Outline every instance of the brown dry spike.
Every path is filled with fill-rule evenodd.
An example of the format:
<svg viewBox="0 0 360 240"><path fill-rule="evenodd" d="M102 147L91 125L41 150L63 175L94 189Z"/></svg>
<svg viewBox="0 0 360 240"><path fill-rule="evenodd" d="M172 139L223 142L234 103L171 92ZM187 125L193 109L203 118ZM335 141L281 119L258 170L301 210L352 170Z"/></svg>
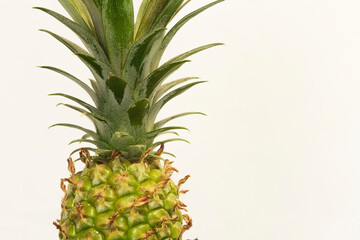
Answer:
<svg viewBox="0 0 360 240"><path fill-rule="evenodd" d="M66 181L74 185L78 185L77 184L73 178L72 177L68 178L65 178L61 180Z"/></svg>
<svg viewBox="0 0 360 240"><path fill-rule="evenodd" d="M170 180L170 178L168 178L163 181L159 182L156 186L156 188L162 188L166 186L166 185Z"/></svg>
<svg viewBox="0 0 360 240"><path fill-rule="evenodd" d="M165 174L167 174L170 178L173 173L174 172L180 172L177 169L171 166L173 162L170 161L166 159L164 163L164 170Z"/></svg>
<svg viewBox="0 0 360 240"><path fill-rule="evenodd" d="M119 214L119 212L115 212L112 217L109 218L109 224L110 226L114 224L112 223L114 223L116 218Z"/></svg>
<svg viewBox="0 0 360 240"><path fill-rule="evenodd" d="M145 233L145 237L141 239L145 240L148 240L150 236L154 235L155 233L156 235L156 230L150 230Z"/></svg>
<svg viewBox="0 0 360 240"><path fill-rule="evenodd" d="M143 193L148 194L153 196L156 192L156 188L154 189L152 190L154 191L149 191L145 188L144 187L140 187L140 189Z"/></svg>
<svg viewBox="0 0 360 240"><path fill-rule="evenodd" d="M164 143L162 143L160 147L156 153L157 156L161 156L164 150Z"/></svg>
<svg viewBox="0 0 360 240"><path fill-rule="evenodd" d="M83 208L83 205L81 203L77 202L76 204L75 202L76 208L76 209L80 217L80 219L83 219L84 217L82 212Z"/></svg>
<svg viewBox="0 0 360 240"><path fill-rule="evenodd" d="M66 233L58 223L54 221L53 224L58 230L66 235Z"/></svg>
<svg viewBox="0 0 360 240"><path fill-rule="evenodd" d="M65 179L61 179L61 181L60 186L63 192L66 193L66 186L64 182L65 182Z"/></svg>
<svg viewBox="0 0 360 240"><path fill-rule="evenodd" d="M167 158L164 162L164 169L168 168L170 166L172 166L170 165L174 162L173 161L169 161Z"/></svg>
<svg viewBox="0 0 360 240"><path fill-rule="evenodd" d="M76 170L75 169L74 163L71 157L67 159L68 165L68 170L71 174L72 177L74 175Z"/></svg>
<svg viewBox="0 0 360 240"><path fill-rule="evenodd" d="M139 207L144 205L150 202L151 201L148 201L150 197L148 194L147 196L143 196L138 198L132 205L131 208L135 207Z"/></svg>
<svg viewBox="0 0 360 240"><path fill-rule="evenodd" d="M178 173L179 172L176 168L171 166L171 161L164 169L165 174L169 176L170 178L171 176L174 172L176 172Z"/></svg>
<svg viewBox="0 0 360 240"><path fill-rule="evenodd" d="M151 151L152 151L153 147L151 147L141 156L140 161L140 162L144 162L143 161L148 155Z"/></svg>
<svg viewBox="0 0 360 240"><path fill-rule="evenodd" d="M117 150L113 150L111 155L111 159L113 159L121 155L119 151Z"/></svg>
<svg viewBox="0 0 360 240"><path fill-rule="evenodd" d="M161 221L160 224L163 225L165 224L163 223L169 222L173 222L177 220L178 220L179 217L177 215L172 218L167 218ZM166 228L168 227L166 226L165 226Z"/></svg>
<svg viewBox="0 0 360 240"><path fill-rule="evenodd" d="M178 208L187 212L187 208L186 210L187 204L186 206L183 202L182 203L179 199L176 204L176 205Z"/></svg>
<svg viewBox="0 0 360 240"><path fill-rule="evenodd" d="M170 167L166 169L165 172L165 173L170 175L170 176L174 173L172 172L177 172L178 173L179 172L178 169L177 169L174 167Z"/></svg>
<svg viewBox="0 0 360 240"><path fill-rule="evenodd" d="M178 192L180 193L178 194L185 194L190 191L188 190L182 190Z"/></svg>
<svg viewBox="0 0 360 240"><path fill-rule="evenodd" d="M179 239L181 240L182 238L183 233L188 230L192 227L192 219L188 216L190 215L184 214L183 217L185 221L186 224L182 227L180 235L180 238Z"/></svg>
<svg viewBox="0 0 360 240"><path fill-rule="evenodd" d="M127 177L127 173L125 171L121 170L120 171L120 175L124 177Z"/></svg>
<svg viewBox="0 0 360 240"><path fill-rule="evenodd" d="M190 222L192 227L192 220L189 215L185 214L184 213L183 217L186 224L186 225L190 225Z"/></svg>
<svg viewBox="0 0 360 240"><path fill-rule="evenodd" d="M88 150L84 148L81 148L80 151L79 155L80 154L81 161L85 164L87 165L85 166L90 166L91 162L91 158L90 154Z"/></svg>
<svg viewBox="0 0 360 240"><path fill-rule="evenodd" d="M161 227L157 227L155 228L156 232L163 230L166 230L164 231L168 230L168 226L167 223L176 221L177 219L178 221L178 217L176 214L176 216L172 218L168 218L164 217L162 219L158 224L162 226Z"/></svg>
<svg viewBox="0 0 360 240"><path fill-rule="evenodd" d="M190 175L185 176L183 179L182 179L179 181L177 186L178 186L179 189L181 186L182 185L190 178Z"/></svg>
<svg viewBox="0 0 360 240"><path fill-rule="evenodd" d="M145 187L140 187L140 190L145 193L150 193L148 190L147 191Z"/></svg>
<svg viewBox="0 0 360 240"><path fill-rule="evenodd" d="M104 198L104 191L102 190L103 191L99 191L94 197L97 199Z"/></svg>

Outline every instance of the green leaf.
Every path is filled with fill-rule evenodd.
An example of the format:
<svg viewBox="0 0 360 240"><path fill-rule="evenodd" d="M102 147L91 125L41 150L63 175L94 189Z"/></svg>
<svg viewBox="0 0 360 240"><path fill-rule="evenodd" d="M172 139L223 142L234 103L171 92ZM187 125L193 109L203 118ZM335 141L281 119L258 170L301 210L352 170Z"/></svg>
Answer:
<svg viewBox="0 0 360 240"><path fill-rule="evenodd" d="M122 102L127 84L125 81L118 77L113 75L114 76L110 76L106 82L107 87L111 90L114 95L116 99L119 104Z"/></svg>
<svg viewBox="0 0 360 240"><path fill-rule="evenodd" d="M175 35L181 28L183 25L196 16L207 9L219 3L225 1L223 0L217 0L198 9L192 12L184 17L173 26L166 35L162 44L167 46L171 40Z"/></svg>
<svg viewBox="0 0 360 240"><path fill-rule="evenodd" d="M129 86L134 89L138 82L139 82L150 73L151 69L150 68L150 63L149 63L152 59L151 52L153 48L158 46L154 43L157 41L160 41L166 29L159 29L147 35L133 44L128 54L125 62L124 69L122 76L123 79L128 82Z"/></svg>
<svg viewBox="0 0 360 240"><path fill-rule="evenodd" d="M95 92L86 84L77 78L70 74L60 69L54 67L48 66L41 66L41 68L50 70L58 73L68 78L77 84L88 93L91 98L98 107L99 104L99 100Z"/></svg>
<svg viewBox="0 0 360 240"><path fill-rule="evenodd" d="M99 41L99 42L103 49L106 49L106 43L103 26L101 12L101 8L100 10L101 5L99 1L102 1L100 0L83 0L83 1L87 8L91 17L95 30L95 35Z"/></svg>
<svg viewBox="0 0 360 240"><path fill-rule="evenodd" d="M98 59L92 57L92 56L85 54L77 54L77 55L88 67L94 76L96 80L97 84L96 83L97 88L95 88L93 83L92 85L95 91L98 92L98 96L103 97L104 102L108 93L107 91L105 78L106 80L113 72L113 71L109 65L103 62Z"/></svg>
<svg viewBox="0 0 360 240"><path fill-rule="evenodd" d="M185 142L190 144L190 142L184 139L178 138L171 138L173 139L169 139L153 143L151 146L155 148L156 147L164 143L164 144L167 143L176 141L180 141Z"/></svg>
<svg viewBox="0 0 360 240"><path fill-rule="evenodd" d="M143 0L142 3L138 12L137 20L135 26L135 40L137 40L141 38L151 32L153 23L163 10L167 4L168 4L169 0Z"/></svg>
<svg viewBox="0 0 360 240"><path fill-rule="evenodd" d="M165 152L164 150L163 154L171 156L175 158L177 157L173 154L169 152Z"/></svg>
<svg viewBox="0 0 360 240"><path fill-rule="evenodd" d="M122 132L115 132L112 136L111 140L110 141L111 146L119 150L119 151L126 150L126 148L130 145L136 144L135 143L134 137L126 133Z"/></svg>
<svg viewBox="0 0 360 240"><path fill-rule="evenodd" d="M187 4L192 0L188 0L182 4L177 10L174 14L172 18L174 18ZM172 20L171 18L170 21Z"/></svg>
<svg viewBox="0 0 360 240"><path fill-rule="evenodd" d="M157 61L155 61L155 64L159 62L165 50L175 35L181 28L183 26L190 20L202 12L211 7L219 3L225 1L223 0L217 0L198 9L192 12L184 17L173 26L168 32L165 36L163 40L161 45L160 52L157 56Z"/></svg>
<svg viewBox="0 0 360 240"><path fill-rule="evenodd" d="M93 120L96 120L108 123L110 123L110 120L107 118L103 116L99 115L89 112L84 112L83 114L89 118Z"/></svg>
<svg viewBox="0 0 360 240"><path fill-rule="evenodd" d="M82 114L86 113L87 112L86 110L76 106L68 104L63 103L59 103L59 104L56 105L59 106L64 106L74 110L81 113Z"/></svg>
<svg viewBox="0 0 360 240"><path fill-rule="evenodd" d="M188 130L188 131L190 130L184 127L176 126L172 126L170 127L166 127L157 129L146 133L146 138L154 138L156 137L160 134L167 131L172 130Z"/></svg>
<svg viewBox="0 0 360 240"><path fill-rule="evenodd" d="M108 78L111 73L113 72L110 66L107 64L103 62L98 59L86 54L82 54L78 53L80 54L76 54L77 56L85 62L86 62L90 69L91 70L93 70L100 78L104 79Z"/></svg>
<svg viewBox="0 0 360 240"><path fill-rule="evenodd" d="M148 11L149 5L154 1L152 0L143 0L141 4L137 14L137 18L135 24L134 32L135 40L137 40L142 37L141 36L138 32L139 32L139 29L142 24L147 11Z"/></svg>
<svg viewBox="0 0 360 240"><path fill-rule="evenodd" d="M127 147L127 154L122 152L123 155L124 153L124 157L129 159L138 160L141 156L146 150L146 145L138 144L136 145L131 145Z"/></svg>
<svg viewBox="0 0 360 240"><path fill-rule="evenodd" d="M104 149L109 148L110 150L110 146L107 143L100 141L93 140L89 139L77 139L72 141L68 144L70 145L76 143L88 143L93 144L99 148L106 148Z"/></svg>
<svg viewBox="0 0 360 240"><path fill-rule="evenodd" d="M95 77L96 79L99 74L97 71L102 72L100 71L104 68L100 67L103 66L106 70L107 68L107 72L111 72L111 67L97 59L96 59L89 55L90 54L74 43L64 38L49 31L45 30L40 30L48 33L58 40L70 49L74 54L78 56L81 61L88 67ZM91 83L95 92L96 92L99 97L106 95L105 87L105 83L103 83L102 78L96 85L96 87Z"/></svg>
<svg viewBox="0 0 360 240"><path fill-rule="evenodd" d="M54 33L50 31L42 29L40 29L40 31L45 32L51 35L52 36L67 47L68 48L74 53L79 53L88 54L88 52L76 44L69 40Z"/></svg>
<svg viewBox="0 0 360 240"><path fill-rule="evenodd" d="M71 156L77 152L79 152L83 149L85 149L92 152L96 152L98 149L87 147L81 147L83 148L78 148L74 150L70 153L70 157Z"/></svg>
<svg viewBox="0 0 360 240"><path fill-rule="evenodd" d="M179 136L179 134L177 132L173 131L165 131L161 133L157 136L168 134L173 134L177 136Z"/></svg>
<svg viewBox="0 0 360 240"><path fill-rule="evenodd" d="M75 22L88 29L89 30L94 32L94 28L91 17L85 5L82 0L59 0L59 1Z"/></svg>
<svg viewBox="0 0 360 240"><path fill-rule="evenodd" d="M87 139L91 137L90 135L86 134L84 134L81 139Z"/></svg>
<svg viewBox="0 0 360 240"><path fill-rule="evenodd" d="M189 62L187 61L182 61L178 62L170 63L159 68L154 71L139 84L139 96L146 98L149 98L150 96L157 87L171 74L181 67L184 63Z"/></svg>
<svg viewBox="0 0 360 240"><path fill-rule="evenodd" d="M164 64L164 65L175 62L180 61L190 56L207 49L217 46L224 45L223 43L212 43L214 44L210 44L199 47L186 52L171 59L165 63Z"/></svg>
<svg viewBox="0 0 360 240"><path fill-rule="evenodd" d="M202 115L206 116L207 115L201 112L184 112L186 113L181 113L164 119L154 124L154 127L155 129L160 128L167 123L172 120L180 117L191 115L198 114L198 115Z"/></svg>
<svg viewBox="0 0 360 240"><path fill-rule="evenodd" d="M110 155L113 151L114 150L104 149L96 149L95 153L99 155Z"/></svg>
<svg viewBox="0 0 360 240"><path fill-rule="evenodd" d="M158 101L159 98L169 90L174 87L187 81L195 79L200 79L197 77L187 77L189 78L184 78L176 80L173 81L162 85L163 86L158 87L153 94L153 97L150 97L151 100L149 101L152 103Z"/></svg>
<svg viewBox="0 0 360 240"><path fill-rule="evenodd" d="M80 25L61 15L55 12L45 8L36 7L35 9L38 9L52 16L65 25L77 34L87 48L95 57L100 59L101 60L106 63L110 63L104 51L96 39L90 32Z"/></svg>
<svg viewBox="0 0 360 240"><path fill-rule="evenodd" d="M58 40L70 49L74 54L78 56L81 61L88 67L95 77L97 80L98 73L95 71L99 71L100 66L96 66L97 65L102 65L106 66L105 68L110 72L111 67L104 63L99 60L94 60L93 56L89 56L89 53L74 43L64 38L49 31L45 30L40 30L48 33ZM106 95L105 89L105 85L106 84L102 83L102 79L101 79L98 84L94 85L92 81L91 83L93 88L99 97ZM95 66L94 65L95 62Z"/></svg>
<svg viewBox="0 0 360 240"><path fill-rule="evenodd" d="M63 7L68 13L74 21L83 27L90 31L90 30L89 26L81 16L79 12L75 9L74 5L70 2L72 0L59 0L60 3Z"/></svg>
<svg viewBox="0 0 360 240"><path fill-rule="evenodd" d="M91 79L89 79L91 85L94 90L97 94L99 98L99 99L104 100L101 95L101 92L98 84L95 80Z"/></svg>
<svg viewBox="0 0 360 240"><path fill-rule="evenodd" d="M60 103L56 105L59 106L64 106L79 112L84 115L88 117L89 119L93 121L95 120L104 122L108 122L110 121L106 118L102 116L92 113L89 112L84 109L78 107L73 105L62 103Z"/></svg>
<svg viewBox="0 0 360 240"><path fill-rule="evenodd" d="M166 6L157 17L151 27L151 30L154 30L160 28L166 27L173 17L177 12L179 8L182 4L184 0L173 0L168 2Z"/></svg>
<svg viewBox="0 0 360 240"><path fill-rule="evenodd" d="M144 98L136 102L128 111L128 113L131 125L134 126L139 126L143 125L143 122L144 118L148 112L149 108L149 100Z"/></svg>
<svg viewBox="0 0 360 240"><path fill-rule="evenodd" d="M52 93L54 94L49 94L49 96L59 96L64 97L73 101L84 107L90 111L95 113L99 113L99 110L91 105L77 98L66 94L60 93Z"/></svg>
<svg viewBox="0 0 360 240"><path fill-rule="evenodd" d="M93 131L82 127L77 125L65 123L57 123L59 124L55 124L49 127L50 128L52 128L57 126L61 126L65 127L74 128L82 131L90 135L93 139L97 140L101 138L100 137L97 133Z"/></svg>
<svg viewBox="0 0 360 240"><path fill-rule="evenodd" d="M147 124L150 125L154 122L157 115L163 106L169 101L175 97L179 95L196 85L202 83L207 82L205 81L197 81L178 88L172 91L166 95L153 105L150 109L148 120Z"/></svg>
<svg viewBox="0 0 360 240"><path fill-rule="evenodd" d="M125 60L128 50L133 43L134 35L134 15L133 4L132 0L102 0L102 18L106 42L107 47L107 51L110 59L111 64L115 70L116 74L120 74L120 70Z"/></svg>

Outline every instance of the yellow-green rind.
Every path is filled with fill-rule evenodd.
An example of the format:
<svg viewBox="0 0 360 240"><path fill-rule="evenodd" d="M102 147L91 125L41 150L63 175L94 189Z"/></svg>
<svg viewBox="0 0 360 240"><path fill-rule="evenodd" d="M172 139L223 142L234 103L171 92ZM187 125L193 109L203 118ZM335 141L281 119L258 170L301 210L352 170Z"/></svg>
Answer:
<svg viewBox="0 0 360 240"><path fill-rule="evenodd" d="M117 157L106 164L91 163L87 165L84 170L73 175L68 181L69 183L62 204L61 221L57 224L60 231L59 239L80 240L90 239L109 240L127 240L150 239L158 240L167 239L180 240L183 224L183 216L181 212L181 203L179 199L179 187L169 178L174 169L167 167L162 167L158 160L133 163L121 158Z"/></svg>

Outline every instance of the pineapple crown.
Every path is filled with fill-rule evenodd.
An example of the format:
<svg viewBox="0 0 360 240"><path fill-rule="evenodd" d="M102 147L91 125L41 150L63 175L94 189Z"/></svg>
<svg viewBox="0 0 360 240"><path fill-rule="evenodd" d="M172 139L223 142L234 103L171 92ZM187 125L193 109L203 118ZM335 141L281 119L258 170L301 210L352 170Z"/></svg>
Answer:
<svg viewBox="0 0 360 240"><path fill-rule="evenodd" d="M173 58L160 65L160 61L165 50L175 35L184 24L200 13L225 0L218 0L208 4L192 12L184 17L167 30L167 26L174 17L190 0L143 0L140 7L135 21L132 0L58 0L73 20L48 9L39 7L36 8L50 15L71 29L81 40L86 50L74 43L48 30L40 30L49 34L66 46L88 67L93 75L89 85L72 75L58 68L47 66L42 67L56 72L65 76L80 86L92 98L93 104L87 103L75 97L62 93L55 93L49 95L64 97L79 105L61 104L87 116L94 123L95 131L77 125L66 123L59 123L52 126L63 126L77 129L82 131L86 134L80 139L75 140L70 143L80 142L93 144L97 148L84 148L96 153L95 160L102 161L107 161L115 149L126 157L138 159L147 149L156 147L166 142L175 141L187 141L180 138L171 138L158 142L154 142L155 138L166 133L174 133L178 130L187 128L178 126L165 126L169 121L184 116L194 114L204 114L199 112L191 112L181 113L156 122L156 118L159 112L165 104L175 97L203 81L199 81L192 77L184 78L170 82L164 83L165 79L187 62L186 58L201 51L221 44L215 43L202 46L191 50ZM77 148L73 153L81 150Z"/></svg>

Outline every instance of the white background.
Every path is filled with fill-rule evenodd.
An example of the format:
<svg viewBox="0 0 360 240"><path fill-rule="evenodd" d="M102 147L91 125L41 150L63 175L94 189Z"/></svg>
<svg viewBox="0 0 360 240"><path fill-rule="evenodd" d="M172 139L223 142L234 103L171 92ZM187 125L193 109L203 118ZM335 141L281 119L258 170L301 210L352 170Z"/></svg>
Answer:
<svg viewBox="0 0 360 240"><path fill-rule="evenodd" d="M199 110L207 113L208 117L190 117L177 121L192 130L183 134L193 144L173 143L166 147L177 155L175 165L180 171L175 180L189 173L193 176L186 186L191 191L183 198L194 220L194 226L184 239L198 237L202 240L360 240L360 14L360 2L355 0L228 0L188 23L177 36L167 52L166 58L206 43L225 42L226 46L212 49L191 58L193 61L172 77L199 76L210 82L192 90L168 105L161 117L182 111ZM0 62L1 74L0 97L1 121L0 220L1 239L48 240L57 238L57 232L51 223L59 216L62 193L59 187L59 178L68 176L66 158L73 147L66 144L80 135L79 131L62 128L46 129L52 123L69 121L90 126L85 117L62 107L55 108L55 104L65 100L46 96L53 92L66 92L87 100L84 92L67 79L45 70L37 69L35 65L53 65L68 71L85 80L91 75L66 48L44 33L38 32L37 28L46 28L74 40L75 36L49 16L30 8L34 6L43 6L64 13L57 0L37 1L33 0L9 1L2 0L0 11ZM193 0L184 10L183 14L199 7L208 1Z"/></svg>

